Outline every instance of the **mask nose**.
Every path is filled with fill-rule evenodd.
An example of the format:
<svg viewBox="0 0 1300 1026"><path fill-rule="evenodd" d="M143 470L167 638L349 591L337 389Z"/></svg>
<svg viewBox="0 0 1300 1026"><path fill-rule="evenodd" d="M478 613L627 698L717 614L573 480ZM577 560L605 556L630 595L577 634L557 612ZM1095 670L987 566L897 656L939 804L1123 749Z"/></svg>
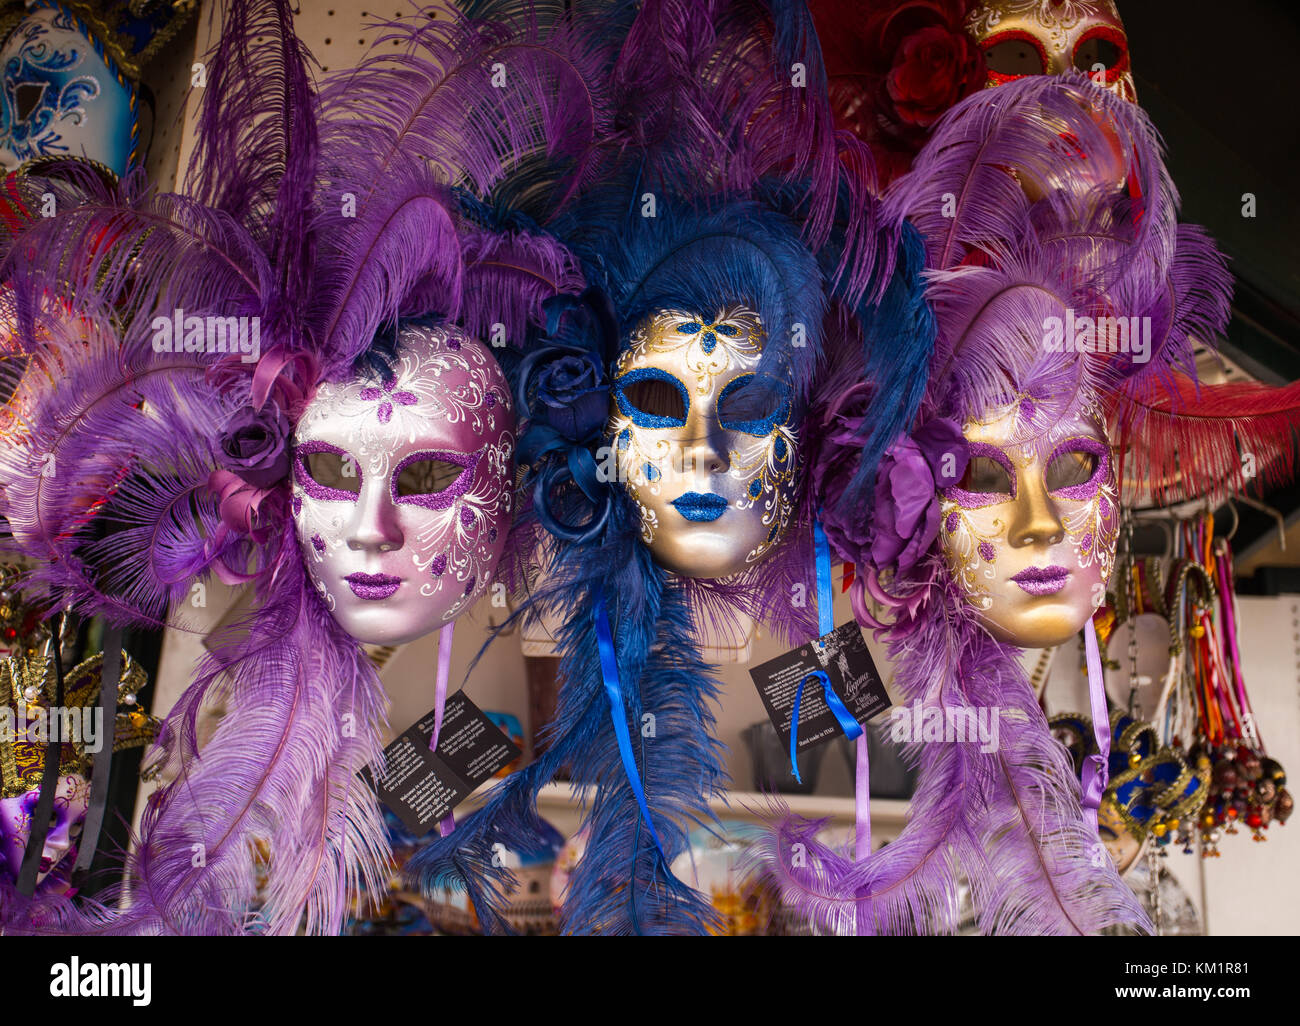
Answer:
<svg viewBox="0 0 1300 1026"><path fill-rule="evenodd" d="M688 415L684 431L686 440L682 444L683 470L686 475L698 474L711 475L728 473L730 466L730 449L728 434L719 424L714 403L700 397Z"/></svg>
<svg viewBox="0 0 1300 1026"><path fill-rule="evenodd" d="M402 548L404 544L404 536L399 524L396 510L387 492L388 480L383 479L366 483L356 502L354 512L347 528L346 539L347 547L353 551L389 552Z"/></svg>
<svg viewBox="0 0 1300 1026"><path fill-rule="evenodd" d="M1024 480L1026 475L1022 475L1008 528L1008 542L1014 548L1037 546L1047 548L1064 540L1065 532L1057 506L1040 482L1029 483Z"/></svg>

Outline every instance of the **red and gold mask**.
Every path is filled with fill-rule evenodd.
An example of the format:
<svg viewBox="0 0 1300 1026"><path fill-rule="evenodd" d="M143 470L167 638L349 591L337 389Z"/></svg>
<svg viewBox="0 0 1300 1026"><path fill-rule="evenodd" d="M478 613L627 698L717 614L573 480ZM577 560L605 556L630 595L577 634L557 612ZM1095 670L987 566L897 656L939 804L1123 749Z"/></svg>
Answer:
<svg viewBox="0 0 1300 1026"><path fill-rule="evenodd" d="M974 7L965 26L984 53L989 73L989 88L1028 75L1060 75L1072 69L1084 72L1125 100L1136 103L1136 92L1131 68L1127 36L1115 4L1109 0L985 0Z"/></svg>

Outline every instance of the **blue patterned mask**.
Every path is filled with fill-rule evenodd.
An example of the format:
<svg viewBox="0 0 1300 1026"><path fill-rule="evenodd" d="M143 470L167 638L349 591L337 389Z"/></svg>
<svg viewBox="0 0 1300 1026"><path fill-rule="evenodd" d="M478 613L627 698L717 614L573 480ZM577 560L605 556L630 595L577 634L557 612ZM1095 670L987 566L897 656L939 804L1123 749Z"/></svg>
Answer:
<svg viewBox="0 0 1300 1026"><path fill-rule="evenodd" d="M39 6L20 21L0 48L0 166L13 171L28 161L47 156L86 157L105 165L120 176L127 173L139 141L137 88L118 71L76 16L60 7Z"/></svg>

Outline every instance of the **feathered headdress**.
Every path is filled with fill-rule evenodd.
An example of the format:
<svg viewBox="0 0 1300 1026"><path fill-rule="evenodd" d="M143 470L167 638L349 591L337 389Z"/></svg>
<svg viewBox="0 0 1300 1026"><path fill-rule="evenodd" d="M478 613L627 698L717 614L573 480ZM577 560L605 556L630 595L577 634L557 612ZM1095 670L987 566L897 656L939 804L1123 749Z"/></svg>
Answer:
<svg viewBox="0 0 1300 1026"><path fill-rule="evenodd" d="M8 491L4 510L23 548L40 561L31 578L83 612L130 624L182 626L191 589L208 574L252 583L258 602L251 616L214 636L197 676L166 720L155 763L175 776L145 811L140 842L127 860L126 904L104 929L175 933L338 932L354 894L381 881L388 849L373 792L357 773L380 760L385 698L371 664L310 588L288 516L286 439L317 383L348 376L373 356L376 331L405 317L434 316L475 328L500 323L522 336L541 321L540 298L582 285L574 259L527 224L497 225L467 215L456 188L488 193L517 160L563 158L564 146L585 150L596 127L589 104L556 102L555 79L588 58L576 38L533 28L417 18L392 31L419 36L424 56L377 56L326 84L319 99L284 0L234 0L212 56L187 195L152 194L137 177L34 227L14 246L6 265L22 337L33 362L58 367L58 391L38 407L27 444L4 455ZM261 350L225 356L162 344L178 317L257 317ZM196 727L201 706L219 696L231 711L200 751ZM88 499L121 529L101 537L75 518ZM508 50L512 78L506 89L493 89L483 70ZM268 845L272 864L259 893L254 872L254 842Z"/></svg>
<svg viewBox="0 0 1300 1026"><path fill-rule="evenodd" d="M799 503L784 540L747 571L718 581L677 576L657 565L642 537L641 515L620 484L598 468L619 439L607 437L614 361L629 347L631 330L645 315L669 308L710 317L731 302L757 310L767 338L757 373L802 410L832 347L860 347L875 331L895 244L869 194L870 158L832 130L820 55L801 4L654 2L644 4L622 40L609 75L611 101L620 115L585 165L599 177L547 215L546 224L583 259L590 288L579 300L552 303L546 340L528 353L520 369L519 400L530 424L520 444L542 571L523 614L560 613L561 690L542 756L498 786L480 811L417 855L408 867L423 887L465 885L486 928L503 930L508 874L491 859L495 844L511 848L537 829L535 794L561 770L590 796L588 848L572 879L563 911L564 930L585 933L674 933L703 931L714 919L705 898L674 878L669 868L694 824L712 821L707 799L723 787L723 767L712 723L718 682L698 650L710 624L729 624L742 611L801 641L816 632L811 613L788 602L791 585L812 586L811 510ZM911 418L921 393L907 384L926 362L932 340L918 325L889 321L907 329L887 341L894 357L878 366L905 398L878 405L887 440Z"/></svg>
<svg viewBox="0 0 1300 1026"><path fill-rule="evenodd" d="M788 817L773 836L762 865L780 881L786 898L825 927L841 932L935 932L956 928L958 877L969 880L982 932L1085 933L1120 925L1146 929L1146 917L1115 873L1082 809L1079 783L1063 748L1054 740L1012 648L990 637L937 553L939 480L930 449L960 447L960 424L1015 396L1030 396L1039 419L1091 405L1105 414L1120 452L1139 442L1144 410L1157 409L1195 417L1193 339L1209 343L1226 322L1230 282L1225 263L1202 232L1176 223L1176 195L1163 166L1158 141L1140 109L1099 89L1082 76L1025 80L968 99L941 122L911 173L893 186L886 203L922 230L927 252L926 296L937 323L937 339L921 416L880 465L873 508L867 518L843 501L827 514L827 531L843 559L858 563L853 604L861 622L886 632L902 699L948 722L982 707L1000 709L1001 743L989 754L970 743L913 745L922 772L908 826L894 844L854 859L817 841L817 825ZM1151 324L1149 345L1074 350L1048 345L1047 325L1073 316L1137 316ZM868 376L829 401L831 420L851 426L874 385ZM852 432L846 430L817 457L834 465L852 456ZM892 624L878 624L866 606L868 596L896 612ZM1202 457L1190 446L1179 453L1192 466ZM899 504L919 494L915 510ZM800 844L807 862L790 856Z"/></svg>

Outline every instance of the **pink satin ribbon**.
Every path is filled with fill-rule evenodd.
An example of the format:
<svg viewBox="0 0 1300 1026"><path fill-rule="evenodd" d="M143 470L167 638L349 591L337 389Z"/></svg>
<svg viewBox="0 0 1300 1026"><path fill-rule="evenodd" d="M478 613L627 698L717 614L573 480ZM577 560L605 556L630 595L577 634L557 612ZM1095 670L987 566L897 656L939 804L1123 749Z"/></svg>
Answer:
<svg viewBox="0 0 1300 1026"><path fill-rule="evenodd" d="M455 623L454 619L440 629L438 637L438 650L435 685L434 727L429 746L431 750L436 751L440 735L447 694ZM440 835L444 837L450 835L455 829L454 813L449 813L439 824Z"/></svg>
<svg viewBox="0 0 1300 1026"><path fill-rule="evenodd" d="M1111 734L1108 707L1105 690L1105 680L1095 627L1090 621L1084 629L1092 723L1098 753L1085 757L1082 773L1082 803L1086 820L1095 834L1098 830L1098 810L1108 779Z"/></svg>
<svg viewBox="0 0 1300 1026"><path fill-rule="evenodd" d="M871 834L869 776L869 762L867 728L856 740L855 811L855 861L861 862L871 855ZM859 895L857 904L858 936L874 936L874 929L871 898L865 895Z"/></svg>

